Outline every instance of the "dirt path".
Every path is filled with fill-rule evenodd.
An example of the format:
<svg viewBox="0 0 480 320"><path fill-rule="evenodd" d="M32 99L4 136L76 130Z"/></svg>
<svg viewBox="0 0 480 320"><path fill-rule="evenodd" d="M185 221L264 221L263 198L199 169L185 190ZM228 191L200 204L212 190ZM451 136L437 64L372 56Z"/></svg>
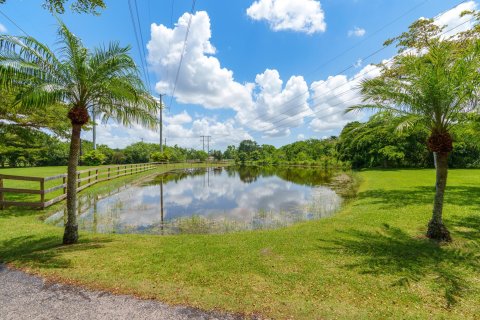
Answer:
<svg viewBox="0 0 480 320"><path fill-rule="evenodd" d="M0 316L1 320L36 319L60 319L64 320L77 319L171 319L241 319L241 317L217 313L210 313L187 307L172 307L152 300L140 300L130 296L118 295L113 295L105 292L91 291L60 284L47 284L40 278L7 268L0 264Z"/></svg>

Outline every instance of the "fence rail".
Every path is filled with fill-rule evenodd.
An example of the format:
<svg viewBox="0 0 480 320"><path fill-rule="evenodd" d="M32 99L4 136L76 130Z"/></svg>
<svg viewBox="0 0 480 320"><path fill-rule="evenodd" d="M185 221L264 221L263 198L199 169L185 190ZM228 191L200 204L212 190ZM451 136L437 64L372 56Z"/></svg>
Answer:
<svg viewBox="0 0 480 320"><path fill-rule="evenodd" d="M47 177L35 177L12 175L0 174L0 209L2 210L10 206L15 206L37 208L45 208L65 199L67 191L67 174L63 174ZM169 164L175 166L175 163L169 163L158 162L154 163L147 163L123 165L112 165L93 168L77 171L77 192L89 187L97 183L115 179L124 176L131 175L151 170L160 166ZM17 201L5 199L5 193L18 194L39 195L39 201ZM18 188L4 187L6 180L12 180L23 181L32 184L38 183L39 189L27 188ZM46 200L46 195L57 192L52 199ZM60 180L47 188L47 182L51 183ZM192 165L194 162L185 163Z"/></svg>

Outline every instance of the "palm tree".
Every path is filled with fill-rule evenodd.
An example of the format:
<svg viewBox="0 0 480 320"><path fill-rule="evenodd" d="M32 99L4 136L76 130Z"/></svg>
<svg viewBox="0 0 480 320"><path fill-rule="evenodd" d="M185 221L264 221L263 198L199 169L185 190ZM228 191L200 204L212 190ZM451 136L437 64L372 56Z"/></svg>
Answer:
<svg viewBox="0 0 480 320"><path fill-rule="evenodd" d="M78 226L76 218L76 174L79 156L81 128L89 122L88 108L94 104L97 112L103 114L103 120L113 119L127 125L136 122L154 128L157 123L155 115L158 111L157 105L145 89L133 60L129 55L130 47L122 47L117 43L112 43L107 47L97 48L91 51L84 47L80 39L67 29L63 23L59 22L58 35L61 46L56 53L44 44L31 37L25 36L17 37L6 35L0 36L0 87L19 90L15 102L32 109L43 109L49 106L60 103L69 106L68 117L71 124L71 136L67 177L67 208L68 216L63 239L63 244L72 244L78 242Z"/></svg>
<svg viewBox="0 0 480 320"><path fill-rule="evenodd" d="M411 26L409 31L396 38L399 42L400 52L390 62L382 64L380 76L363 81L360 87L364 103L347 109L347 112L362 109L372 109L389 112L399 119L398 130L407 129L412 126L424 126L430 133L427 143L428 147L436 156L436 188L432 218L428 225L427 237L441 241L451 241L450 233L443 223L442 215L448 168L448 156L453 148L452 130L466 118L475 106L476 91L480 82L480 43L473 37L454 37L446 39L442 33L443 28L435 26L432 20L419 20Z"/></svg>

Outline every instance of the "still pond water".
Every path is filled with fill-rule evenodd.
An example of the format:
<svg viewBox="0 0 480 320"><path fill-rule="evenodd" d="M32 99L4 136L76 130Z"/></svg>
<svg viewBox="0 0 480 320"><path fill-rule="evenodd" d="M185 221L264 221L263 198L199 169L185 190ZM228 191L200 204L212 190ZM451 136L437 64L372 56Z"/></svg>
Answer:
<svg viewBox="0 0 480 320"><path fill-rule="evenodd" d="M84 193L79 195L78 216L79 227L84 230L103 233L138 233L161 234L198 233L221 233L244 230L269 229L287 226L300 221L316 219L333 215L342 205L342 197L330 187L332 174L319 169L291 168L235 167L182 170L150 177L125 185L106 194L94 194ZM65 208L46 219L48 223L62 226L65 218Z"/></svg>

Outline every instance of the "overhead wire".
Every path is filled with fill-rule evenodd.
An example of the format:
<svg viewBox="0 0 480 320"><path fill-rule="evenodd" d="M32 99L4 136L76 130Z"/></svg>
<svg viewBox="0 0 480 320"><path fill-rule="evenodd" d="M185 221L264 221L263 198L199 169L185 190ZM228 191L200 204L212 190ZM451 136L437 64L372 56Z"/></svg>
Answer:
<svg viewBox="0 0 480 320"><path fill-rule="evenodd" d="M173 32L174 28L173 18L174 14L174 8L175 0L171 0L171 4L170 21L170 26ZM169 68L166 68L166 79L169 79L170 72ZM170 38L168 48L168 52L170 52L172 40L172 38ZM171 99L170 102L168 106L167 107L167 112L169 112L170 111Z"/></svg>
<svg viewBox="0 0 480 320"><path fill-rule="evenodd" d="M287 101L276 107L281 107L281 111L285 106L288 106L299 98L306 95L310 93L311 90L321 85L321 83L312 86L307 90L291 98ZM378 33L385 28L399 20L417 8L431 0L427 0L418 5L413 7L400 16L388 23L383 27L374 32L370 37ZM261 114L250 120L252 122L259 120L268 115L269 117L265 120L276 118L279 114L269 116L270 112L265 112ZM369 59L383 51L388 47L384 46L360 59L363 61ZM435 19L447 12L459 6L464 3L468 2L468 0L464 0L452 7L443 11L435 16L433 19ZM355 68L355 64L351 64L334 75L337 76L342 74L348 71L353 68ZM331 59L322 65L325 65L335 60L340 56L344 54L359 45L355 45L343 52L338 56ZM285 112L280 114L286 114L291 108L287 108Z"/></svg>
<svg viewBox="0 0 480 320"><path fill-rule="evenodd" d="M264 131L277 129L285 127L288 127L288 123L292 121L296 121L300 119L294 119L290 118L285 118L280 120L275 123L278 123L287 120L289 121L281 126L277 126L273 128L268 128L264 130L260 130L260 132ZM446 34L468 23L469 23L476 19L474 18L466 21L441 33L439 36L445 35ZM345 94L353 91L351 88L330 99L314 105L312 106L313 108L322 104L328 103L330 100L335 99ZM325 111L326 110L320 110L313 112L310 108L311 114L303 114L303 112L294 115L295 118L301 115L302 118L307 117L313 116ZM358 99L358 96L353 98L330 106L327 108L333 108L340 105L347 103L354 100ZM317 119L322 119L330 117L337 114L344 113L346 110L340 110L337 112L335 112L322 117L314 117ZM392 60L396 57L391 57L393 58L388 59L383 63L387 63ZM375 70L370 70L370 71L361 75L365 76L364 75L374 71Z"/></svg>
<svg viewBox="0 0 480 320"><path fill-rule="evenodd" d="M150 75L148 71L148 63L146 60L147 55L146 54L145 49L145 45L143 44L147 44L144 41L142 28L140 22L139 12L137 2L137 0L133 0L135 5L136 16L137 20L138 28L140 35L141 44L142 44L141 48L145 65L146 70L144 71L147 73L146 76L149 89L150 93L152 90L150 79Z"/></svg>
<svg viewBox="0 0 480 320"><path fill-rule="evenodd" d="M138 11L138 6L136 5L136 1L134 1L135 5L137 9L136 14L137 20L138 18L138 23L135 22L134 8L132 5L132 0L128 0L128 4L130 16L134 31L134 35L136 40L137 48L140 56L140 60L143 76L145 81L148 86L149 92L151 92L151 88L148 74L146 64L146 60L145 52L143 48L143 38L141 30L137 30L137 27L141 27L140 26ZM139 39L139 32L142 39Z"/></svg>
<svg viewBox="0 0 480 320"><path fill-rule="evenodd" d="M175 80L172 92L170 96L170 101L169 105L171 106L172 104L176 89L183 60L186 49L188 38L189 33L194 12L196 3L196 0L192 0L192 7L191 7L189 20L186 31L184 41L183 47L178 66L175 78Z"/></svg>
<svg viewBox="0 0 480 320"><path fill-rule="evenodd" d="M331 89L326 93L334 93L334 91L340 88L350 84L352 80L356 80L354 79L359 76L363 76L375 70L371 70L366 73L362 74L360 74L347 82L346 82L341 85ZM282 113L273 115L266 119L262 119L265 123L269 120L285 114L292 110L294 108L291 108L287 109ZM467 1L462 1L462 2L453 7L449 9L444 11L433 18L434 19L440 16L446 12L453 9L457 7ZM381 51L384 47L380 49L365 57L365 59L369 58L377 54ZM260 120L260 116L259 118L258 116L253 119L248 121L250 122L258 120ZM298 107L306 103L307 102L302 102L299 106L298 104L294 107ZM453 28L454 29L468 22L470 21L467 21L462 24L457 26L457 27ZM342 94L342 95L351 91L352 90L347 90L347 92L340 93ZM334 95L336 96L331 98L334 99L338 97L338 95ZM444 34L451 31L452 30L450 30L443 33L441 34ZM285 120L286 119L282 119L277 121L275 122L277 122ZM305 111L301 111L299 114L303 113ZM328 100L323 102L324 103L328 102ZM292 115L287 115L287 117L291 116ZM257 130L260 131L266 131L264 130ZM342 71L339 75L343 73ZM269 129L271 128L267 129L265 130L271 130ZM316 86L312 87L313 88Z"/></svg>
<svg viewBox="0 0 480 320"><path fill-rule="evenodd" d="M30 37L30 36L20 25L15 22L13 18L11 18L1 10L0 9L0 14L3 16L9 21L23 33L28 37Z"/></svg>

